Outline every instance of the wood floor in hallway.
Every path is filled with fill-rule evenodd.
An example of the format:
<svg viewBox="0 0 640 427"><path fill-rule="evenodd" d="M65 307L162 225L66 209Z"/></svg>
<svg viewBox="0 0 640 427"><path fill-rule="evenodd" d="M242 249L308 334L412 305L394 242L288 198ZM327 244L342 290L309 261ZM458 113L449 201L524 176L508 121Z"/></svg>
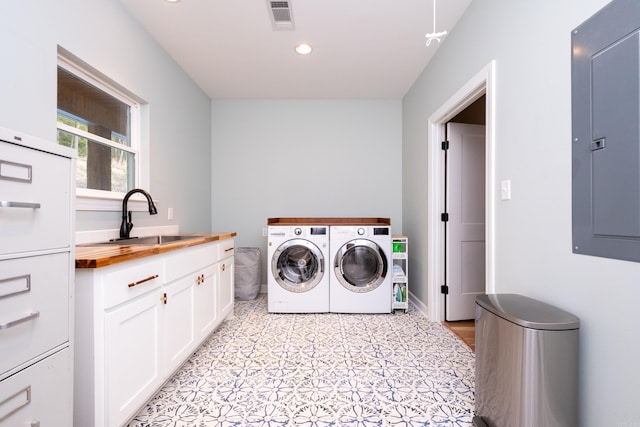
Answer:
<svg viewBox="0 0 640 427"><path fill-rule="evenodd" d="M444 321L442 323L462 340L471 350L475 351L475 320L467 320L465 321L460 321L450 322Z"/></svg>

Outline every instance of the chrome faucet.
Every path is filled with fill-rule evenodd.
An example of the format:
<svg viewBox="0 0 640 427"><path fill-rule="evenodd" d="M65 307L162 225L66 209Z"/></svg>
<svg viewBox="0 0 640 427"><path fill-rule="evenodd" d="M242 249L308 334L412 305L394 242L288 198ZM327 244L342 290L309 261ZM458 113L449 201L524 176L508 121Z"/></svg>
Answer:
<svg viewBox="0 0 640 427"><path fill-rule="evenodd" d="M131 218L132 212L128 210L127 206L129 198L135 193L140 193L144 195L148 202L148 209L150 215L154 215L158 213L157 209L150 195L145 191L141 189L133 189L128 192L125 196L123 200L122 209L122 222L120 228L120 238L123 239L130 238L130 232L133 227L133 224Z"/></svg>

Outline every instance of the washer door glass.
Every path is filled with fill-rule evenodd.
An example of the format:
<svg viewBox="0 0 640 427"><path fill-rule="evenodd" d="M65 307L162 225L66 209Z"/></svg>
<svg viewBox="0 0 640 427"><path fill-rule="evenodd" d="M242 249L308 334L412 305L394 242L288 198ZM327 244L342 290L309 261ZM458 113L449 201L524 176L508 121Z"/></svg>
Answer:
<svg viewBox="0 0 640 427"><path fill-rule="evenodd" d="M305 292L314 288L320 281L324 274L324 258L319 248L311 242L303 239L292 239L279 246L272 257L272 269L273 275L277 283L286 290L293 292Z"/></svg>
<svg viewBox="0 0 640 427"><path fill-rule="evenodd" d="M344 244L337 252L334 262L334 269L336 277L343 287L353 292L363 293L372 291L382 284L387 274L387 259L382 249L374 242L364 239L356 239Z"/></svg>

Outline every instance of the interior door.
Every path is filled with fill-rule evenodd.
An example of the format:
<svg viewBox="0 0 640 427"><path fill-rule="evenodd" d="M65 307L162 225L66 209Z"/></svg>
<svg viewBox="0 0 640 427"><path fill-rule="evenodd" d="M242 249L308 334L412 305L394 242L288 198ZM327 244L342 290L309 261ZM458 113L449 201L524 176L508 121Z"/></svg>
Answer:
<svg viewBox="0 0 640 427"><path fill-rule="evenodd" d="M447 155L447 211L448 215L446 239L446 265L448 292L445 296L446 300L445 319L451 321L473 319L475 315L475 301L476 295L485 293L485 133L485 126L456 123L447 123L447 137L449 144Z"/></svg>

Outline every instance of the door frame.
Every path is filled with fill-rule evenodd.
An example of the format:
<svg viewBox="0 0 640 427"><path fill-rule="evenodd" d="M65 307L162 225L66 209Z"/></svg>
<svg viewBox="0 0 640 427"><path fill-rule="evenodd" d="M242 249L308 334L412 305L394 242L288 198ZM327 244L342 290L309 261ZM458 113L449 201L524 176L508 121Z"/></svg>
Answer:
<svg viewBox="0 0 640 427"><path fill-rule="evenodd" d="M495 293L495 208L496 192L495 165L495 61L491 61L428 118L428 173L427 246L427 273L428 317L434 321L444 321L444 299L439 288L444 284L444 226L441 220L441 214L445 212L444 199L444 156L440 141L444 139L446 123L484 94L486 95L485 122L485 206L486 224L485 281L487 293Z"/></svg>

